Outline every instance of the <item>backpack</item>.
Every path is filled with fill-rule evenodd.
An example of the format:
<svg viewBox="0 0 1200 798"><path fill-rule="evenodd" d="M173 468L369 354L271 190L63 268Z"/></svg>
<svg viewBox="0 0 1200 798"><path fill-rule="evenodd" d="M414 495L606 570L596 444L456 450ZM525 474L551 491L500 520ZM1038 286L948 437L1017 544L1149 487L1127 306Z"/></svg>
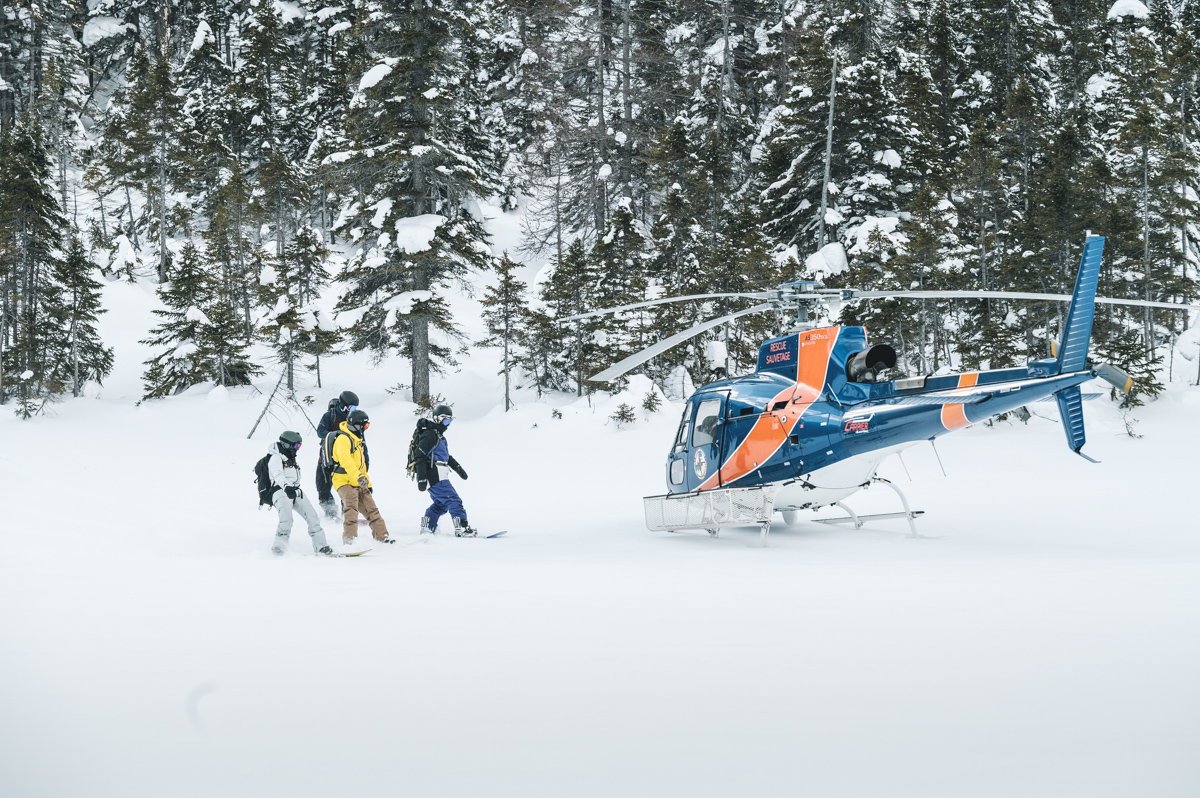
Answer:
<svg viewBox="0 0 1200 798"><path fill-rule="evenodd" d="M353 437L348 436L346 432L341 430L333 430L326 435L322 442L322 460L331 473L346 473L344 468L338 464L333 456L334 443L339 435L347 435L350 439L351 448L350 450L352 454L357 450L357 446L354 441Z"/></svg>
<svg viewBox="0 0 1200 798"><path fill-rule="evenodd" d="M416 479L415 467L418 450L418 441L423 428L419 421L413 434L408 451L406 470L407 475L411 479ZM441 438L440 430L435 430Z"/></svg>
<svg viewBox="0 0 1200 798"><path fill-rule="evenodd" d="M272 454L266 454L254 466L254 472L256 479L259 498L259 506L265 505L273 506L273 495L276 489L271 480L268 467L268 461Z"/></svg>
<svg viewBox="0 0 1200 798"><path fill-rule="evenodd" d="M419 425L414 431L408 450L406 468L406 474L411 479L415 479L415 468L417 448L420 431Z"/></svg>

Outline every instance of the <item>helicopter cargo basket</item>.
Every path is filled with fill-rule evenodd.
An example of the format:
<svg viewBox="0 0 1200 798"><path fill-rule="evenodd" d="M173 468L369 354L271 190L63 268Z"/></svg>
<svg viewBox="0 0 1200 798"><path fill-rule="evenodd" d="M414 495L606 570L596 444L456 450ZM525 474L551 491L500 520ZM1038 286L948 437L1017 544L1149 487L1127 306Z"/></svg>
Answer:
<svg viewBox="0 0 1200 798"><path fill-rule="evenodd" d="M721 527L758 525L764 539L773 517L776 485L770 484L756 487L718 489L682 494L673 494L644 497L646 526L651 531L675 531L687 529L705 529L715 536Z"/></svg>

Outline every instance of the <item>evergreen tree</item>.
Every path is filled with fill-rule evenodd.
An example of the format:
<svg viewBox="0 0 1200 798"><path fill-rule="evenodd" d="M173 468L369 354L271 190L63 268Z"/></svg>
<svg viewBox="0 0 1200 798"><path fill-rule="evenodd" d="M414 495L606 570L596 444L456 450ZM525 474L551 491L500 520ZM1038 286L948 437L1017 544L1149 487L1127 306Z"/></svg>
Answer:
<svg viewBox="0 0 1200 798"><path fill-rule="evenodd" d="M61 265L61 231L67 226L56 199L50 171L51 161L44 145L44 133L36 121L23 120L22 125L0 132L0 171L5 176L0 182L0 283L3 287L3 312L0 327L0 402L14 396L18 397L18 414L26 418L41 411L46 400L63 392L68 375L64 351L67 339L62 288L56 281ZM27 373L15 385L10 376Z"/></svg>
<svg viewBox="0 0 1200 798"><path fill-rule="evenodd" d="M70 363L70 382L73 395L78 398L85 382L93 380L99 383L111 372L113 364L113 349L102 344L96 326L99 315L108 312L101 307L102 285L93 275L95 268L79 238L74 236L56 274L56 281L64 293L65 322Z"/></svg>
<svg viewBox="0 0 1200 798"><path fill-rule="evenodd" d="M143 376L144 398L159 398L180 393L189 387L210 378L212 372L207 368L202 351L204 328L210 321L202 308L209 303L215 292L214 280L198 248L189 242L183 249L174 265L170 281L159 286L158 294L166 308L152 311L162 320L141 343L162 350L144 363L149 367Z"/></svg>
<svg viewBox="0 0 1200 798"><path fill-rule="evenodd" d="M576 238L569 245L563 258L557 261L550 275L541 287L540 297L546 308L545 315L536 317L534 340L545 366L542 370L543 386L563 390L572 384L578 396L583 394L589 369L598 362L599 348L597 333L601 332L604 322L600 316L566 322L561 320L601 306L595 297L599 281L597 272L590 261L582 238Z"/></svg>
<svg viewBox="0 0 1200 798"><path fill-rule="evenodd" d="M157 241L158 280L167 281L170 256L167 241L172 228L175 210L171 205L171 192L180 182L182 158L180 149L181 135L184 128L182 115L183 99L176 92L172 65L165 54L151 55L139 47L130 65L129 72L137 81L119 93L116 99L117 108L110 117L105 136L120 145L110 153L109 169L128 189L135 188L144 193L150 220L149 229Z"/></svg>
<svg viewBox="0 0 1200 798"><path fill-rule="evenodd" d="M195 245L189 242L184 246L172 274L172 280L158 289L166 309L153 311L163 320L142 343L163 350L144 363L149 367L143 376L144 398L159 398L179 393L193 385L208 381L223 385L244 385L262 371L249 360L248 351L251 342L244 334L235 299L231 296L211 270L212 265Z"/></svg>
<svg viewBox="0 0 1200 798"><path fill-rule="evenodd" d="M347 115L346 169L355 197L342 225L358 248L344 276L350 288L340 301L340 309L368 308L350 334L355 349L371 349L379 358L395 350L411 359L413 395L419 402L430 394L430 372L439 369L450 356L449 348L431 339L431 329L452 337L458 334L441 293L452 282L490 265L482 223L468 211L467 201L497 191L499 142L483 140L472 130L482 115L473 75L467 73L461 57L476 47L472 3L426 0L411 3L386 0L362 24L358 39L370 59Z"/></svg>
<svg viewBox="0 0 1200 798"><path fill-rule="evenodd" d="M481 304L485 309L482 314L489 333L488 337L478 342L479 346L498 348L502 351L502 367L500 373L504 375L505 401L505 412L513 407L510 389L511 373L515 365L523 360L522 355L528 330L525 293L527 286L513 275L516 266L505 253L495 265L497 284L486 288Z"/></svg>
<svg viewBox="0 0 1200 798"><path fill-rule="evenodd" d="M591 293L592 308L609 308L646 300L648 255L645 238L633 214L628 201L622 201L614 210L604 234L593 246L590 257L595 276ZM641 309L620 313L608 314L597 319L594 335L596 363L606 367L650 344L652 309Z"/></svg>

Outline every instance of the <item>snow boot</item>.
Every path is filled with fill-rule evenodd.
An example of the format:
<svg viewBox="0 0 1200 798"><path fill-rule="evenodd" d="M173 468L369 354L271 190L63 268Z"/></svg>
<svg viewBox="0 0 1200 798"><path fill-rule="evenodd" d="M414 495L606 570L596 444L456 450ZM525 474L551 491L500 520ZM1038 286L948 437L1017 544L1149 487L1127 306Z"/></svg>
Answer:
<svg viewBox="0 0 1200 798"><path fill-rule="evenodd" d="M327 517L333 519L339 517L337 502L332 499L319 502L321 509Z"/></svg>
<svg viewBox="0 0 1200 798"><path fill-rule="evenodd" d="M316 554L328 556L333 554L333 550L330 546L326 545L317 550Z"/></svg>
<svg viewBox="0 0 1200 798"><path fill-rule="evenodd" d="M452 518L456 537L476 537L478 533L475 529L470 526L465 519L456 518Z"/></svg>
<svg viewBox="0 0 1200 798"><path fill-rule="evenodd" d="M421 517L419 534L434 534L435 532L430 525L430 520L428 516L422 515Z"/></svg>

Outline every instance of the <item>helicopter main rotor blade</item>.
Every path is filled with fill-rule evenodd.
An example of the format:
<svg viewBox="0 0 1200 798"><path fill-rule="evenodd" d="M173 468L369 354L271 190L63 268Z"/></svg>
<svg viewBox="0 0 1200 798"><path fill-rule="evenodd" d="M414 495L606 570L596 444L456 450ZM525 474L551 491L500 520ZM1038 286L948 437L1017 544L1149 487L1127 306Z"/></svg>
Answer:
<svg viewBox="0 0 1200 798"><path fill-rule="evenodd" d="M689 295L659 299L609 308L592 312L562 318L558 320L559 323L576 320L668 303L711 298L748 298L765 299L771 296L765 293L717 293Z"/></svg>
<svg viewBox="0 0 1200 798"><path fill-rule="evenodd" d="M609 382L678 344L705 331L721 325L739 317L775 308L775 303L765 303L750 308L707 321L669 337L626 358L590 378L591 382Z"/></svg>
<svg viewBox="0 0 1200 798"><path fill-rule="evenodd" d="M855 291L850 300L881 298L938 298L953 299L976 298L980 299L995 298L1020 299L1048 301L1071 301L1072 295L1023 292L991 291ZM1178 310L1200 310L1200 306L1162 302L1095 297L1095 302L1105 304L1160 308Z"/></svg>

